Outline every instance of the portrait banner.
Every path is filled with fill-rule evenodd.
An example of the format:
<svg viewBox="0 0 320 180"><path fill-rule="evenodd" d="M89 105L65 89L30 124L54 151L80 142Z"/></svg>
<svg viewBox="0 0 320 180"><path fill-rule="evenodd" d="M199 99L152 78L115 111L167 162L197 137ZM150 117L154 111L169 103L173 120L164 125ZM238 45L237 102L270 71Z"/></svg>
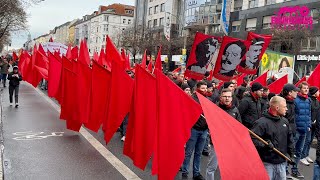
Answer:
<svg viewBox="0 0 320 180"><path fill-rule="evenodd" d="M215 62L214 61L214 55L218 48L219 42L221 42L221 38L220 37L212 36L204 34L197 32L195 38L190 55L190 56L188 60L185 75L186 77L191 78L198 80L202 80L204 76L204 74L208 71L208 67L213 65L210 64Z"/></svg>
<svg viewBox="0 0 320 180"><path fill-rule="evenodd" d="M272 35L268 35L256 34L252 32L249 32L247 37L247 41L251 43L247 52L244 59L243 59L238 67L238 71L243 73L252 74L256 74L258 69L259 69L260 63L261 60L264 53L268 47L272 38Z"/></svg>
<svg viewBox="0 0 320 180"><path fill-rule="evenodd" d="M228 36L224 36L220 47L219 54L217 58L213 74L215 78L219 79L223 81L228 81L238 76L237 69L237 68L240 63L245 57L245 55L250 45L250 42L248 41L230 37Z"/></svg>

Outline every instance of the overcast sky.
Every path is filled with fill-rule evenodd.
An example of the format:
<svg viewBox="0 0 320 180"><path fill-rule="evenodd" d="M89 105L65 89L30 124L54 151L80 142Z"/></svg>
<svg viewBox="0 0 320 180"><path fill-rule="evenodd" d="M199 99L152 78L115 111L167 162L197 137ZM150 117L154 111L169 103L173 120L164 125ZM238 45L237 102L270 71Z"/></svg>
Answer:
<svg viewBox="0 0 320 180"><path fill-rule="evenodd" d="M28 20L29 30L31 34L31 38L33 39L41 35L46 34L55 27L65 23L74 19L81 18L86 14L90 14L98 9L100 5L108 5L120 2L115 0L45 0L39 4L31 7L27 10L28 16ZM17 49L22 47L24 42L26 42L28 37L28 31L16 33L12 37L12 47L9 49L13 48ZM121 3L123 4L134 5L134 0L122 0Z"/></svg>

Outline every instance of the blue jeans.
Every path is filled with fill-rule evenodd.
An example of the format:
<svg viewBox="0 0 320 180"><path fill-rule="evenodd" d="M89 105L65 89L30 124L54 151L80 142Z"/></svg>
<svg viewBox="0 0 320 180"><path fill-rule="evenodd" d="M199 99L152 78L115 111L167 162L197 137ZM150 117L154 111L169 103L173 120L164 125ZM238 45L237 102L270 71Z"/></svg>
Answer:
<svg viewBox="0 0 320 180"><path fill-rule="evenodd" d="M128 122L129 114L127 114L124 119L121 125L121 131L123 137L124 135L125 137L127 128Z"/></svg>
<svg viewBox="0 0 320 180"><path fill-rule="evenodd" d="M195 177L199 175L200 175L200 165L202 152L204 148L205 142L207 138L208 130L200 131L196 130L192 128L191 131L191 135L187 143L186 142L185 154L185 158L182 167L182 173L187 174L188 174L188 171L191 158L191 157L194 150L193 169L193 176Z"/></svg>
<svg viewBox="0 0 320 180"><path fill-rule="evenodd" d="M209 132L205 143L205 145L203 151L204 152L209 152L210 150L209 143L210 139L209 135L210 137Z"/></svg>
<svg viewBox="0 0 320 180"><path fill-rule="evenodd" d="M313 180L320 180L320 168L318 164L318 163L315 162L314 165L314 169Z"/></svg>
<svg viewBox="0 0 320 180"><path fill-rule="evenodd" d="M312 131L308 131L306 134L306 137L304 147L302 152L301 159L305 158L309 156L310 146L311 148L312 140L314 139L315 135L315 130L310 130Z"/></svg>
<svg viewBox="0 0 320 180"><path fill-rule="evenodd" d="M302 153L304 146L306 137L306 133L301 133L297 131L296 134L295 138L296 146L295 144L296 152L295 157L296 155L295 161L295 165L291 168L292 172L293 173L297 173L298 171L298 167L297 167L299 162L302 157Z"/></svg>
<svg viewBox="0 0 320 180"><path fill-rule="evenodd" d="M269 176L270 180L286 180L286 162L279 164L273 164L264 162L264 165Z"/></svg>
<svg viewBox="0 0 320 180"><path fill-rule="evenodd" d="M7 86L6 85L7 74L2 74L2 75L3 86Z"/></svg>
<svg viewBox="0 0 320 180"><path fill-rule="evenodd" d="M214 176L215 172L217 169L218 163L216 154L214 148L213 144L210 148L210 154L209 161L207 166L206 175L206 180L214 180Z"/></svg>

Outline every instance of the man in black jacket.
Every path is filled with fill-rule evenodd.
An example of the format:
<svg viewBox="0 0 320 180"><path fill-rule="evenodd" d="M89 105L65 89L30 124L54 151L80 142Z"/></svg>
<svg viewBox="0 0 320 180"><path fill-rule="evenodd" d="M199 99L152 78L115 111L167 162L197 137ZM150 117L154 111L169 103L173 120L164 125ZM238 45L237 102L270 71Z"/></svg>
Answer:
<svg viewBox="0 0 320 180"><path fill-rule="evenodd" d="M13 68L13 72L12 72L8 75L9 85L9 92L10 106L14 105L13 104L13 93L15 93L15 107L17 108L19 106L18 101L19 86L21 79L22 81L22 77L21 75L18 71L18 67L16 66L14 67Z"/></svg>
<svg viewBox="0 0 320 180"><path fill-rule="evenodd" d="M271 149L275 148L284 154L293 157L295 153L293 136L288 120L284 117L286 113L287 109L286 100L279 96L274 96L270 101L270 106L269 110L264 113L262 117L255 122L252 131L269 143L266 145L259 140L253 137L253 142L255 145L260 156L260 157L264 164L268 174L271 180L286 179L286 159L285 159Z"/></svg>
<svg viewBox="0 0 320 180"><path fill-rule="evenodd" d="M269 101L268 96L270 92L270 91L268 87L263 87L263 91L261 99L260 98L261 102L262 112L263 112L269 108Z"/></svg>
<svg viewBox="0 0 320 180"><path fill-rule="evenodd" d="M237 108L232 102L233 101L232 96L232 90L228 89L223 89L221 92L220 99L218 103L218 106L226 112L235 119L239 121L241 124L241 117L239 112ZM214 180L214 174L217 168L218 164L217 158L216 155L213 145L211 141L210 154L209 162L208 164L206 174L206 180Z"/></svg>
<svg viewBox="0 0 320 180"><path fill-rule="evenodd" d="M252 128L254 122L260 118L262 114L262 110L260 98L261 98L263 90L263 86L260 83L256 82L252 84L250 94L249 94L242 99L238 107L239 111L240 112L243 125L250 129Z"/></svg>
<svg viewBox="0 0 320 180"><path fill-rule="evenodd" d="M204 180L204 177L200 174L201 156L202 152L204 148L208 133L208 126L205 118L201 116L200 116L198 120L195 124L191 130L191 134L190 138L186 144L185 151L185 158L181 169L182 171L182 179L187 179L188 177L189 165L192 155L192 154L194 150L193 169L193 179L198 180ZM197 87L196 91L201 94L205 96L206 96L207 90L207 86L206 82L202 81L201 81L197 83L196 87ZM199 102L197 95L194 93L192 96L195 101Z"/></svg>

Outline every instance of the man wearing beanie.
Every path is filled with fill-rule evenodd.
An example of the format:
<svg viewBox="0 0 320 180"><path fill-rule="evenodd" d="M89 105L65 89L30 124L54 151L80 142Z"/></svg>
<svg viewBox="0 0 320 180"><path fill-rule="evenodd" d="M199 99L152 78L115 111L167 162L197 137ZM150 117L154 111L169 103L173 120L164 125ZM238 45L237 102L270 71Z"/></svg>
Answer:
<svg viewBox="0 0 320 180"><path fill-rule="evenodd" d="M311 132L307 134L302 154L302 161L309 163L313 163L313 161L309 156L310 147L313 139L314 139L316 128L317 114L319 111L320 107L319 102L317 99L318 96L319 98L319 90L317 87L313 86L312 85L309 89L309 97L311 101Z"/></svg>
<svg viewBox="0 0 320 180"><path fill-rule="evenodd" d="M295 147L296 151L295 156L296 157L295 161L295 165L291 168L292 172L292 176L296 178L304 178L304 176L299 172L298 167L298 163L300 159L303 164L307 165L309 164L303 156L303 150L306 138L309 134L311 129L311 104L310 100L308 96L309 90L309 86L307 82L302 82L299 86L300 91L294 101L295 105L295 110L296 130L295 143L296 141Z"/></svg>
<svg viewBox="0 0 320 180"><path fill-rule="evenodd" d="M241 120L242 118L243 125L250 129L253 127L253 123L260 118L262 114L262 110L260 98L262 97L263 87L260 83L256 82L254 82L251 87L251 92L242 99L240 103L238 108L241 115Z"/></svg>

